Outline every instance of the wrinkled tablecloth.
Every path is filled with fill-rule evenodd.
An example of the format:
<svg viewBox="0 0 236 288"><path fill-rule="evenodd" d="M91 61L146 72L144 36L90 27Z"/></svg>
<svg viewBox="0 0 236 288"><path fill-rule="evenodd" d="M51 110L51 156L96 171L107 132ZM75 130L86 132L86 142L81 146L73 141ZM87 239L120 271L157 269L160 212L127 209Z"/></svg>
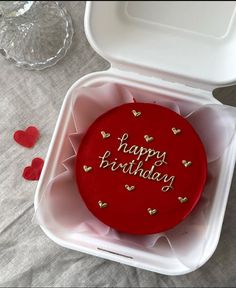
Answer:
<svg viewBox="0 0 236 288"><path fill-rule="evenodd" d="M69 1L64 4L72 16L75 32L72 46L65 58L53 67L39 72L21 70L0 57L0 287L73 287L77 286L88 287L204 287L236 287L236 230L235 226L236 212L236 177L233 179L220 241L214 254L206 264L195 272L182 276L166 276L95 257L58 246L47 237L40 228L31 221L34 214L33 200L37 182L26 181L22 177L22 172L25 166L28 166L34 157L45 157L62 103L68 88L78 79L84 75L92 72L107 69L110 65L93 51L86 39L83 22L85 3ZM34 148L30 149L24 148L14 142L13 134L16 130L25 128L30 125L35 125L40 129L41 135L40 139ZM214 95L228 104L236 106L236 87L230 87L217 90Z"/></svg>

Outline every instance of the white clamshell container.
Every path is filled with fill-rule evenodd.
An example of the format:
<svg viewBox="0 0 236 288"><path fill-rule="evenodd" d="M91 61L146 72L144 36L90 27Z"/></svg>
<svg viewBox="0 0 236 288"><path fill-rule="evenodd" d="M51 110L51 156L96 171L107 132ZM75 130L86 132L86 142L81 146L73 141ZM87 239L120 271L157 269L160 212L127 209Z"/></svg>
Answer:
<svg viewBox="0 0 236 288"><path fill-rule="evenodd" d="M161 1L96 1L87 3L85 14L85 32L91 45L99 54L110 62L111 66L109 70L90 74L85 76L74 83L67 93L55 129L35 195L35 210L39 206L40 200L49 181L63 170L61 163L70 148L67 139L68 134L73 132L71 100L79 88L99 85L108 82L116 82L131 88L148 91L161 95L162 98L177 102L181 106L183 111L186 103L191 103L196 106L216 103L220 104L212 95L213 89L219 87L232 84L236 79L236 59L236 32L235 1L218 2L199 1L195 2ZM47 236L60 245L75 250L136 267L168 275L179 275L188 273L194 270L182 264L170 250L167 244L161 242L152 249L140 249L136 246L94 236L84 233L74 238L58 233L56 234L48 228L41 226ZM236 158L236 138L235 136L219 161L218 166L218 175L214 187L214 196L211 204L204 252L199 264L199 268L211 257L217 246L220 235Z"/></svg>

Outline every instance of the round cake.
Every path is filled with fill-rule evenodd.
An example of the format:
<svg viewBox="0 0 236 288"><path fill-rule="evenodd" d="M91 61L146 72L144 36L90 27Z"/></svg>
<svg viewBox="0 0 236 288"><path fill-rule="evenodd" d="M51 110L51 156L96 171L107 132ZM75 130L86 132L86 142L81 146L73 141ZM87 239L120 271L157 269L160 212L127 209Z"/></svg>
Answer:
<svg viewBox="0 0 236 288"><path fill-rule="evenodd" d="M207 162L204 147L194 129L183 117L169 109L155 104L141 103L130 103L122 105L110 110L102 115L90 126L82 140L78 150L75 166L75 175L79 192L88 208L99 220L118 231L133 234L150 234L165 231L177 225L190 213L197 203L203 190L207 174Z"/></svg>

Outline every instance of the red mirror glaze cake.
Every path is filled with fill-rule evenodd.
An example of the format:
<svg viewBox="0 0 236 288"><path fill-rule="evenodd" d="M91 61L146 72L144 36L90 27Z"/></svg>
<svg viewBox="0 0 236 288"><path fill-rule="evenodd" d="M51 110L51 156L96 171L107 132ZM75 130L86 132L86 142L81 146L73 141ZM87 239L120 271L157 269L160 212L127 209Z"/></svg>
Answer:
<svg viewBox="0 0 236 288"><path fill-rule="evenodd" d="M75 174L79 192L90 211L102 222L119 231L134 234L151 234L167 230L177 225L190 213L197 203L203 190L207 174L207 163L204 148L198 136L190 124L181 116L169 109L155 104L139 103L131 103L119 106L101 115L89 128L82 140L77 155L75 169Z"/></svg>

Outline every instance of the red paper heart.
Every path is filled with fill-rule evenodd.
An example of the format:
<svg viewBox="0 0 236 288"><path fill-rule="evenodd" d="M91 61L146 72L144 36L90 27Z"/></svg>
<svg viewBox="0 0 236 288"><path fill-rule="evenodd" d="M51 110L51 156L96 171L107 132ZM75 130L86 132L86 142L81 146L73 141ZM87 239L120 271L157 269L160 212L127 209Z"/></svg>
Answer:
<svg viewBox="0 0 236 288"><path fill-rule="evenodd" d="M34 146L40 135L38 130L36 127L32 126L29 126L25 131L21 130L16 131L13 136L15 141L19 144L25 147L30 148Z"/></svg>
<svg viewBox="0 0 236 288"><path fill-rule="evenodd" d="M25 167L22 176L27 180L38 180L40 177L41 172L43 167L44 161L43 159L39 158L34 158L32 161L31 166L29 166Z"/></svg>

